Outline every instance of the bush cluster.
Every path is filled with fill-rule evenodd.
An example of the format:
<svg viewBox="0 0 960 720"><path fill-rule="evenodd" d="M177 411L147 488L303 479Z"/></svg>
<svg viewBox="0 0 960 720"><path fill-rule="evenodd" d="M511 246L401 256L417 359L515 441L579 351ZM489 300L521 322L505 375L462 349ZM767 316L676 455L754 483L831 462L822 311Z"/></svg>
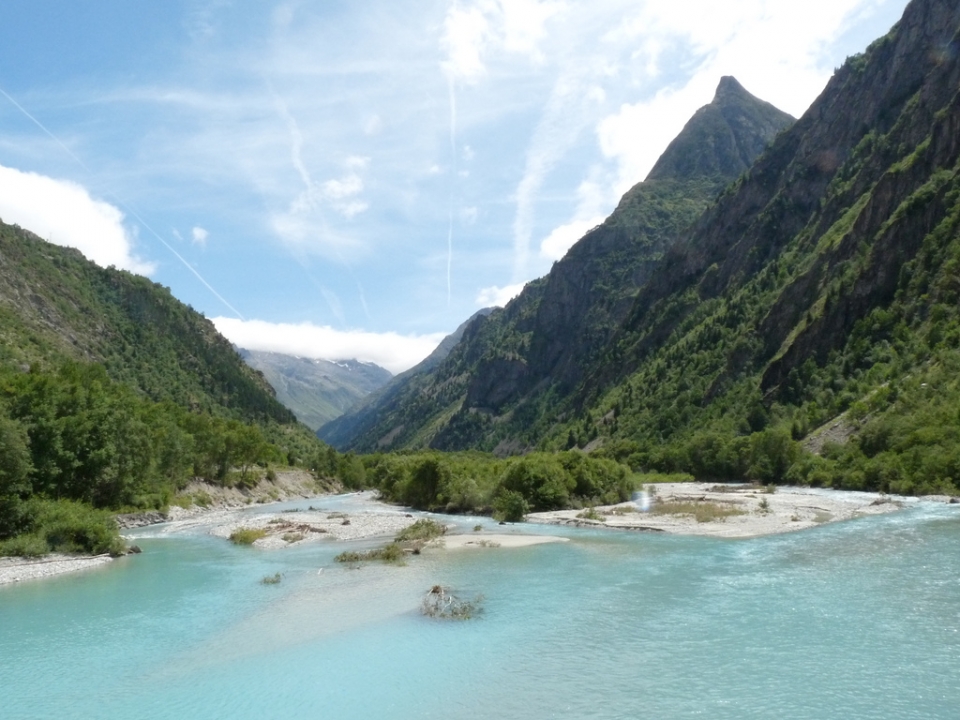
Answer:
<svg viewBox="0 0 960 720"><path fill-rule="evenodd" d="M401 503L417 509L459 513L494 514L505 521L520 521L527 512L552 510L578 505L621 502L629 498L634 486L634 477L627 467L610 459L594 458L577 451L556 453L534 453L518 458L500 459L482 453L459 453L443 454L432 452L366 456L367 478L388 501Z"/></svg>

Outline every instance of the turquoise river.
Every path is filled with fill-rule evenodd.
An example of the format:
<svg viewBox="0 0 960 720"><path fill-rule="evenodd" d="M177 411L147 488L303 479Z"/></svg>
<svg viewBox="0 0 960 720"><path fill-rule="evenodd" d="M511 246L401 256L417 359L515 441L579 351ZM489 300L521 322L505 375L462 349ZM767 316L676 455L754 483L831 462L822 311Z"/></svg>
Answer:
<svg viewBox="0 0 960 720"><path fill-rule="evenodd" d="M0 587L0 719L143 719L404 718L733 718L850 719L960 718L960 507L919 502L907 510L777 536L732 540L528 526L524 531L567 535L571 542L514 549L499 548L425 553L402 567L373 565L351 570L332 562L336 552L373 543L320 543L272 551L239 547L201 533L164 536L156 527L136 532L143 553L84 573ZM421 596L436 582L485 598L482 616L462 623L430 620L419 614ZM323 499L324 507L363 512L360 501L346 497ZM450 518L466 529L491 520ZM260 579L280 571L283 582L265 586Z"/></svg>

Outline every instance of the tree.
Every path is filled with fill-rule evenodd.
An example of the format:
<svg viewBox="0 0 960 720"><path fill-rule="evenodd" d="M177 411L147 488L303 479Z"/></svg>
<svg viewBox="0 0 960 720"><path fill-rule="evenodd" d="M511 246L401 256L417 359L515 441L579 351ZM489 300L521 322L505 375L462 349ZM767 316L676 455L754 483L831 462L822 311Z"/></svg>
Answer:
<svg viewBox="0 0 960 720"><path fill-rule="evenodd" d="M29 474L32 468L30 461L26 430L16 421L0 416L0 539L11 537L23 529L28 519L25 505L23 501L30 493L31 489Z"/></svg>

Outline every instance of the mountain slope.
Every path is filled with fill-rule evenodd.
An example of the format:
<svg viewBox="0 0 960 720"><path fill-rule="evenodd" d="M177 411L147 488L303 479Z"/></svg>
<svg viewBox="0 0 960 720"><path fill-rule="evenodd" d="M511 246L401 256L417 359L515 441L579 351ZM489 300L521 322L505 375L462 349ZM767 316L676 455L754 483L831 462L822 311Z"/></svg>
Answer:
<svg viewBox="0 0 960 720"><path fill-rule="evenodd" d="M704 476L758 477L908 492L953 491L960 474L960 420L955 411L960 394L955 372L960 367L957 269L960 265L960 7L943 0L913 0L894 30L840 68L816 102L698 222L665 256L658 272L640 292L603 363L595 364L565 408L576 420L553 416L539 424L540 438L555 446L606 437L609 452L650 467L683 469ZM819 434L826 423L844 430L836 436L847 445L825 444ZM806 445L824 456L803 456L789 439L809 436Z"/></svg>
<svg viewBox="0 0 960 720"><path fill-rule="evenodd" d="M442 363L459 343L467 329L475 321L486 317L494 311L491 307L478 311L452 333L444 338L438 346L429 356L412 368L396 376L382 388L369 394L346 413L322 426L317 432L319 438L337 448L343 448L350 445L352 438L369 433L376 427L381 415L394 408L407 404L408 399L416 394L423 383L429 383L430 373Z"/></svg>
<svg viewBox="0 0 960 720"><path fill-rule="evenodd" d="M398 390L391 404L364 408L368 419L351 434L335 438L339 446L367 450L379 447L435 447L440 449L483 448L507 452L527 446L532 440L525 428L576 388L592 358L600 355L632 307L638 289L645 284L674 240L780 131L792 123L791 117L750 95L734 78L722 78L713 101L697 112L665 152L647 179L627 192L610 218L579 241L546 277L531 283L507 307L469 325L459 346L428 376L419 377L416 386Z"/></svg>
<svg viewBox="0 0 960 720"><path fill-rule="evenodd" d="M241 349L240 354L249 366L262 373L276 392L278 400L286 407L293 411L301 422L314 431L326 423L338 417L372 392L384 386L393 376L389 371L371 363L364 363L354 360L336 361L301 358L272 352L252 351Z"/></svg>
<svg viewBox="0 0 960 720"><path fill-rule="evenodd" d="M245 365L230 343L218 333L211 322L173 297L168 289L125 271L101 268L85 259L78 251L49 244L25 229L0 223L0 366L27 367L33 363L50 369L69 359L102 363L111 379L128 384L152 401L171 401L179 406L248 421L294 423L296 417L278 402L265 378Z"/></svg>

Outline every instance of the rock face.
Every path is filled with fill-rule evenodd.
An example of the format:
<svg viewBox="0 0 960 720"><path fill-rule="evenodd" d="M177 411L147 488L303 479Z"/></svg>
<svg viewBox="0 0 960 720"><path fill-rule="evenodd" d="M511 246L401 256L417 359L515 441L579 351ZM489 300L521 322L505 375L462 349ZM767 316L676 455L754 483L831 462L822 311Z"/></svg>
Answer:
<svg viewBox="0 0 960 720"><path fill-rule="evenodd" d="M529 403L549 393L567 393L581 381L587 363L601 353L631 308L637 290L646 283L667 248L725 186L743 172L775 135L793 122L793 118L749 94L733 77L722 78L713 102L698 111L664 153L647 180L630 189L610 218L579 241L545 278L531 283L505 308L469 321L459 345L428 374L420 373L414 383L396 381L388 398L364 404L362 422L350 414L318 434L336 447L365 450L412 445L454 449L478 446L493 449L501 438L475 435L474 428L480 418L496 416L521 402Z"/></svg>
<svg viewBox="0 0 960 720"><path fill-rule="evenodd" d="M240 354L248 365L261 372L277 393L277 399L296 414L297 418L314 431L326 423L338 417L368 395L386 385L393 376L389 371L374 364L350 360L334 361L295 357L278 353L242 350Z"/></svg>

